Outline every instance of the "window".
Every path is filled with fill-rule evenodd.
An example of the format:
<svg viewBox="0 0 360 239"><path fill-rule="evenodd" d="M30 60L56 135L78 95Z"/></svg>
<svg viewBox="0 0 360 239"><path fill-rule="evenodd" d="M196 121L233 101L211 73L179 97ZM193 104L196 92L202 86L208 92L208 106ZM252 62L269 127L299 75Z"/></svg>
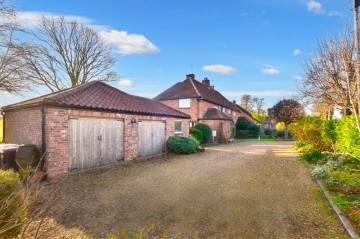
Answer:
<svg viewBox="0 0 360 239"><path fill-rule="evenodd" d="M226 108L224 107L222 107L222 112L225 113L226 112Z"/></svg>
<svg viewBox="0 0 360 239"><path fill-rule="evenodd" d="M229 108L228 113L229 114L231 115L231 110Z"/></svg>
<svg viewBox="0 0 360 239"><path fill-rule="evenodd" d="M190 108L190 99L179 99L179 108Z"/></svg>
<svg viewBox="0 0 360 239"><path fill-rule="evenodd" d="M190 121L189 124L190 128L194 127L196 125L196 121Z"/></svg>
<svg viewBox="0 0 360 239"><path fill-rule="evenodd" d="M236 115L236 113L234 111L233 114L234 118Z"/></svg>
<svg viewBox="0 0 360 239"><path fill-rule="evenodd" d="M182 131L182 121L175 121L175 133L181 133Z"/></svg>

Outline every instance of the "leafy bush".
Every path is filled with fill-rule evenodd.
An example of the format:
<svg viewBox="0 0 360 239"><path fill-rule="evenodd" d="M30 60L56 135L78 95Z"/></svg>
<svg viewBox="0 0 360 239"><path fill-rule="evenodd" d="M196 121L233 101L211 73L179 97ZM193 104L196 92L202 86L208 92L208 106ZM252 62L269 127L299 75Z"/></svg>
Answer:
<svg viewBox="0 0 360 239"><path fill-rule="evenodd" d="M285 130L278 130L277 132L276 130L275 137L278 138L285 138ZM292 138L292 135L290 131L288 133L288 137L291 138Z"/></svg>
<svg viewBox="0 0 360 239"><path fill-rule="evenodd" d="M305 144L311 144L314 149L322 151L332 151L332 139L333 135L328 133L327 130L331 130L330 124L325 126L323 120L319 117L305 116L299 121L290 125L289 128L292 133L297 140Z"/></svg>
<svg viewBox="0 0 360 239"><path fill-rule="evenodd" d="M253 124L249 124L246 129L246 130L253 131L257 134L260 132L260 126Z"/></svg>
<svg viewBox="0 0 360 239"><path fill-rule="evenodd" d="M315 163L319 161L320 160L324 159L326 155L322 154L323 153L317 150L313 150L313 151L305 153L302 155L301 160L307 161L308 162Z"/></svg>
<svg viewBox="0 0 360 239"><path fill-rule="evenodd" d="M240 139L249 138L255 138L259 135L254 131L250 130L238 130L236 133L236 138L242 138Z"/></svg>
<svg viewBox="0 0 360 239"><path fill-rule="evenodd" d="M335 127L336 131L336 148L339 153L349 154L356 158L360 159L360 134L357 130L354 116L348 116L338 121Z"/></svg>
<svg viewBox="0 0 360 239"><path fill-rule="evenodd" d="M242 116L243 117L238 117L236 124L236 129L237 131L242 130L246 130L249 124L250 124L246 119L246 118Z"/></svg>
<svg viewBox="0 0 360 239"><path fill-rule="evenodd" d="M185 137L173 136L168 139L167 144L168 148L172 151L178 154L189 154L196 153L199 145L195 140L189 137Z"/></svg>
<svg viewBox="0 0 360 239"><path fill-rule="evenodd" d="M25 221L27 212L22 191L22 184L18 174L11 170L3 171L5 170L0 170L0 231L4 231L4 233L0 235L0 237L9 238L15 237L20 233L22 225Z"/></svg>
<svg viewBox="0 0 360 239"><path fill-rule="evenodd" d="M199 130L195 128L190 128L189 133L192 136L199 142L202 142L203 140L203 135L202 131Z"/></svg>
<svg viewBox="0 0 360 239"><path fill-rule="evenodd" d="M275 136L276 132L276 130L270 129L265 129L264 134L267 135L271 136Z"/></svg>
<svg viewBox="0 0 360 239"><path fill-rule="evenodd" d="M209 142L211 138L212 134L212 130L211 130L210 126L206 125L208 124L201 123L197 123L199 124L196 124L194 128L200 130L202 133L203 137L202 141L199 142L202 144L204 144Z"/></svg>

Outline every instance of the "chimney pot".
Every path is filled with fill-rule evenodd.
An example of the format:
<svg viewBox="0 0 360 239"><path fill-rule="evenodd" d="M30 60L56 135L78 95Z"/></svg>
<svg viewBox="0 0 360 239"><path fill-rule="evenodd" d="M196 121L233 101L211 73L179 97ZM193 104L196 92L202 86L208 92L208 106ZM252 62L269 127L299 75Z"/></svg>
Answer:
<svg viewBox="0 0 360 239"><path fill-rule="evenodd" d="M236 100L233 100L233 103L236 104Z"/></svg>
<svg viewBox="0 0 360 239"><path fill-rule="evenodd" d="M205 86L210 87L210 81L206 76L202 81L202 82Z"/></svg>
<svg viewBox="0 0 360 239"><path fill-rule="evenodd" d="M216 87L212 85L211 84L210 89L214 90L215 88Z"/></svg>

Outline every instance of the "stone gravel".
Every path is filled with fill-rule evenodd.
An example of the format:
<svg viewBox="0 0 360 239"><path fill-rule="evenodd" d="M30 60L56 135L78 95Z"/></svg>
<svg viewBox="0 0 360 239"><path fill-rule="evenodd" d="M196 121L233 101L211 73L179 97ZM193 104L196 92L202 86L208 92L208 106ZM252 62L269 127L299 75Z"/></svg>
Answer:
<svg viewBox="0 0 360 239"><path fill-rule="evenodd" d="M147 160L122 164L115 166L70 175L63 182L57 197L57 201L51 210L49 216L64 228L71 229L75 228L91 238L103 238L111 234L118 234L122 230L129 232L135 232L152 225L156 226L150 237L161 237L165 232L168 238L348 238L335 215L326 203L320 190L311 179L305 166L297 160L298 156L292 148L292 142L240 142L219 146L207 147L205 151L194 155L166 155ZM45 188L48 193L58 186L54 182Z"/></svg>

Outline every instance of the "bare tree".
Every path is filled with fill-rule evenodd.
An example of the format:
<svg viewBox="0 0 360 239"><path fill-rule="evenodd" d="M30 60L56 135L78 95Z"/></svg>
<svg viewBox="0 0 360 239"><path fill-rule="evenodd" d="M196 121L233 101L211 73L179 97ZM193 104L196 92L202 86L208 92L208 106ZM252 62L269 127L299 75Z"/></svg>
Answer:
<svg viewBox="0 0 360 239"><path fill-rule="evenodd" d="M63 17L43 17L39 28L34 33L35 38L34 42L26 45L23 49L24 62L26 63L25 74L38 84L47 86L52 92L66 88L79 85L93 80L108 81L116 80L119 76L111 70L115 62L114 58L111 55L109 47L103 42L98 33L89 27L82 24L74 20L70 20Z"/></svg>
<svg viewBox="0 0 360 239"><path fill-rule="evenodd" d="M244 94L241 98L241 103L240 103L243 108L248 111L251 111L253 106L252 103L252 96L247 94Z"/></svg>
<svg viewBox="0 0 360 239"><path fill-rule="evenodd" d="M342 37L332 36L318 42L315 51L304 64L304 77L300 82L299 92L301 97L308 101L310 103L316 103L329 106L340 106L343 110L343 114L346 115L352 114L355 116L357 127L360 133L360 128L357 95L355 72L355 61L354 40L349 28L343 32Z"/></svg>
<svg viewBox="0 0 360 239"><path fill-rule="evenodd" d="M264 98L253 97L252 100L252 104L254 108L253 109L256 113L260 115L264 115L265 114L264 105L265 107Z"/></svg>
<svg viewBox="0 0 360 239"><path fill-rule="evenodd" d="M17 21L16 17L16 13L14 7L6 3L5 0L0 0L0 92L19 93L24 90L28 89L28 83L27 79L22 76L22 67L21 54L18 50L18 42L16 38L16 33L20 31L20 27Z"/></svg>
<svg viewBox="0 0 360 239"><path fill-rule="evenodd" d="M274 119L278 122L283 122L285 125L285 139L288 139L288 125L300 119L304 116L304 110L301 104L298 102L294 100L290 99L285 99L280 101L267 111L270 117L270 118Z"/></svg>

